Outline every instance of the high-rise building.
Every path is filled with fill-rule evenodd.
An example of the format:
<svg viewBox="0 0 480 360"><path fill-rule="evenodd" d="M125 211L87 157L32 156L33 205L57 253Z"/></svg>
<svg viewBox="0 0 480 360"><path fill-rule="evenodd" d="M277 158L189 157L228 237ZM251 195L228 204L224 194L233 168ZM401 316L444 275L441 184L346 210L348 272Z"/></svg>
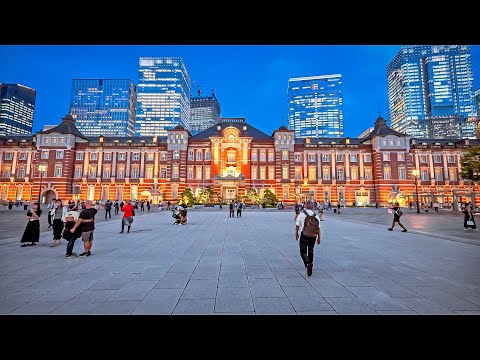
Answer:
<svg viewBox="0 0 480 360"><path fill-rule="evenodd" d="M191 133L196 135L197 133L207 129L215 124L219 122L220 116L220 105L217 98L213 95L214 96L199 96L191 98L191 115L190 119Z"/></svg>
<svg viewBox="0 0 480 360"><path fill-rule="evenodd" d="M328 75L294 78L290 78L288 84L288 99L289 107L288 111L289 129L295 131L295 137L299 138L316 137L343 137L342 86L342 78L340 74Z"/></svg>
<svg viewBox="0 0 480 360"><path fill-rule="evenodd" d="M132 81L127 79L73 79L70 106L70 113L76 121L77 128L86 136L135 136L136 99L136 88Z"/></svg>
<svg viewBox="0 0 480 360"><path fill-rule="evenodd" d="M36 96L36 90L30 88L19 84L4 84L0 83L0 136L10 135L30 135L32 132L33 121Z"/></svg>
<svg viewBox="0 0 480 360"><path fill-rule="evenodd" d="M167 136L167 130L172 129L178 124L190 131L190 109L191 81L189 75L182 59L175 57L141 57L139 61L139 78L137 102L136 134L140 136Z"/></svg>
<svg viewBox="0 0 480 360"><path fill-rule="evenodd" d="M447 135L448 129L440 129L443 122L447 127L453 122L452 117L459 121L458 131L450 136L461 138L475 138L475 106L470 45L439 45L427 46L415 45L402 47L401 49L387 67L388 92L391 127L395 130L415 137L422 138L428 137L430 123L434 123L437 128L436 133Z"/></svg>
<svg viewBox="0 0 480 360"><path fill-rule="evenodd" d="M480 119L480 89L476 90L475 93L476 105L477 113L477 117L479 117Z"/></svg>

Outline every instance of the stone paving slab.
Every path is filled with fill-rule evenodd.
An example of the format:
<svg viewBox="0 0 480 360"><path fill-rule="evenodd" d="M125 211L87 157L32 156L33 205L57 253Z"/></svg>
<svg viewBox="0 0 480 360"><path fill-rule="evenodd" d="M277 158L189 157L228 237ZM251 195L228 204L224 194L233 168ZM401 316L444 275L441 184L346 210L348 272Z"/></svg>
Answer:
<svg viewBox="0 0 480 360"><path fill-rule="evenodd" d="M315 247L314 274L308 277L299 254L298 244L292 236L294 229L293 212L264 211L252 212L241 218L228 219L228 210L215 212L191 210L189 225L180 227L173 226L168 212L147 214L137 217L130 235L118 236L119 221L99 221L96 227L91 257L65 259L65 241L61 246L50 248L51 232L42 234L40 245L20 249L18 235L0 241L0 312L6 314L281 314L383 314L387 315L432 314L477 314L480 310L480 244L460 242L447 236L439 238L423 233L380 232L376 224L355 222L346 216L341 220L327 212L322 223L322 244ZM75 251L82 251L82 244L77 242ZM0 216L0 228L6 219Z"/></svg>

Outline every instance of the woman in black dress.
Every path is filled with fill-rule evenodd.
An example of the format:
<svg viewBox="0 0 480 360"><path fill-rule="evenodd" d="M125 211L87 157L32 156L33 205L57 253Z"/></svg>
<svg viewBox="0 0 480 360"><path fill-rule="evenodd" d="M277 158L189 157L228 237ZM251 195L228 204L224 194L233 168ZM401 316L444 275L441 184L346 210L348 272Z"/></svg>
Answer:
<svg viewBox="0 0 480 360"><path fill-rule="evenodd" d="M27 212L28 223L21 239L22 247L36 245L37 242L39 242L40 230L40 225L39 221L42 211L40 208L39 203L32 203L32 209Z"/></svg>
<svg viewBox="0 0 480 360"><path fill-rule="evenodd" d="M473 206L471 202L469 202L465 207L464 212L463 210L464 216L464 230L468 230L471 229L477 231L478 231L475 221L474 216Z"/></svg>

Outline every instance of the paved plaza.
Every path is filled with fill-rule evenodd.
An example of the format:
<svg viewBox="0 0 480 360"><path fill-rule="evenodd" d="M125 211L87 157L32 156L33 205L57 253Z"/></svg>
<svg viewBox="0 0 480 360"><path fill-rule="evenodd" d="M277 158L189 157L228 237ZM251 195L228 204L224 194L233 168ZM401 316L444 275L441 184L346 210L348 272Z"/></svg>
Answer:
<svg viewBox="0 0 480 360"><path fill-rule="evenodd" d="M0 243L0 313L7 314L302 314L383 314L480 314L480 232L463 231L462 215L443 210L437 214L419 214L405 209L404 223L410 231L403 234L398 227L392 232L386 231L392 219L385 209L342 209L342 215L326 212L322 226L322 244L315 247L313 275L308 277L300 257L298 244L294 237L294 211L269 209L244 210L241 218L230 218L228 209L193 209L189 211L189 223L185 226L174 226L170 211L157 211L136 216L130 234L120 234L120 216L105 222L102 210L98 215L91 257L65 258L66 241L56 248L49 247L52 237L42 213L40 244L22 249L19 241L25 226L24 211L0 209L0 228L4 229ZM84 250L81 240L77 240L74 251L80 253Z"/></svg>

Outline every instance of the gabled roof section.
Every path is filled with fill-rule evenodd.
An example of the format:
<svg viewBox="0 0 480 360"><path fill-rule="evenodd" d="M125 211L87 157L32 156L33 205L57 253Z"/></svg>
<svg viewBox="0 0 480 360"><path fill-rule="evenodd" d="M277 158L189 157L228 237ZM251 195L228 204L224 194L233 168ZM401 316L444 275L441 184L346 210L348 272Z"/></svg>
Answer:
<svg viewBox="0 0 480 360"><path fill-rule="evenodd" d="M241 137L252 137L253 139L272 140L272 137L261 131L249 124L245 121L229 121L228 119L224 119L204 131L198 133L191 138L196 139L208 138L212 136L220 136L223 130L228 127L234 127L239 130ZM220 126L220 130L216 130L218 126ZM244 130L244 126L246 126L246 130Z"/></svg>
<svg viewBox="0 0 480 360"><path fill-rule="evenodd" d="M78 137L87 140L89 139L79 131L75 124L75 119L69 114L62 118L62 122L57 126L48 130L39 132L39 133L44 134L54 133L67 134L72 134Z"/></svg>
<svg viewBox="0 0 480 360"><path fill-rule="evenodd" d="M400 137L405 137L406 135L396 131L392 129L387 125L387 121L380 115L375 122L375 126L371 133L361 140L361 142L364 142L378 136L385 136L392 135Z"/></svg>

